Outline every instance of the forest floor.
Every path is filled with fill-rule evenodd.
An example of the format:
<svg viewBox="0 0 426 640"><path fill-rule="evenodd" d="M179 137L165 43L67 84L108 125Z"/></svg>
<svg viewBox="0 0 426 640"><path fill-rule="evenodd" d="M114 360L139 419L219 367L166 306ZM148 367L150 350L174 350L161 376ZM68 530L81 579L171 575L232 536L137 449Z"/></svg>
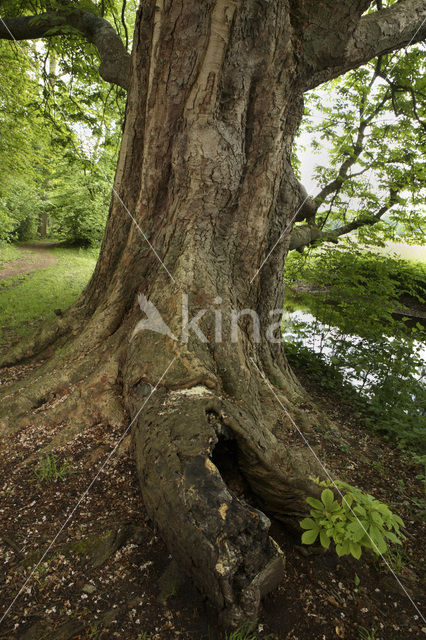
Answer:
<svg viewBox="0 0 426 640"><path fill-rule="evenodd" d="M403 547L386 557L393 574L382 560L365 551L360 561L339 557L332 551L304 555L298 543L274 522L271 531L286 554L286 575L280 587L265 599L259 622L250 630L233 635L218 630L214 611L187 580L172 559L145 513L128 436L104 468L105 460L128 425L115 430L105 423L85 430L51 452L48 445L63 425L26 427L12 439L0 439L0 571L1 575L0 618L13 602L0 629L0 640L78 640L118 638L128 640L332 640L392 640L426 638L426 625L416 608L422 610L422 587L425 583L425 477L409 455L378 436L369 433L356 421L352 407L343 403L338 396L326 395L300 373L304 385L335 426L320 440L315 430L306 435L331 474L372 493L405 520L407 539ZM6 386L38 365L26 364L1 371L0 384ZM60 535L54 538L98 471L99 476ZM12 602L25 583L18 600Z"/></svg>

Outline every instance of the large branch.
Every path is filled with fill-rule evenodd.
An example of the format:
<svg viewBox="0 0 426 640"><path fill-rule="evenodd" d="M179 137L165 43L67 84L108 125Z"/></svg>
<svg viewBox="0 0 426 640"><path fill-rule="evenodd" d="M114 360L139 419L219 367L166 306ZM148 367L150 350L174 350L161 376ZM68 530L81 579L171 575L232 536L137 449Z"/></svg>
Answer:
<svg viewBox="0 0 426 640"><path fill-rule="evenodd" d="M385 213L393 206L397 203L398 191L391 189L388 201L375 214L368 216L362 216L350 222L335 229L324 232L315 224L310 224L302 225L293 229L290 239L289 250L295 250L302 251L305 247L315 243L316 244L326 242L337 242L338 238L348 234L364 226L371 226L380 221Z"/></svg>
<svg viewBox="0 0 426 640"><path fill-rule="evenodd" d="M363 16L352 33L347 34L348 38L347 43L339 60L334 56L323 66L316 69L311 67L311 73L307 74L305 89L310 89L347 71L358 67L366 63L373 58L421 41L426 38L426 0L401 0L388 8ZM326 56L318 56L317 60L326 61Z"/></svg>
<svg viewBox="0 0 426 640"><path fill-rule="evenodd" d="M67 12L49 12L35 16L23 16L14 18L0 19L0 39L13 40L29 40L68 34L71 28L83 36L97 48L101 62L99 70L100 76L106 81L118 85L127 90L129 82L130 68L130 57L117 33L108 21L87 11L78 10Z"/></svg>

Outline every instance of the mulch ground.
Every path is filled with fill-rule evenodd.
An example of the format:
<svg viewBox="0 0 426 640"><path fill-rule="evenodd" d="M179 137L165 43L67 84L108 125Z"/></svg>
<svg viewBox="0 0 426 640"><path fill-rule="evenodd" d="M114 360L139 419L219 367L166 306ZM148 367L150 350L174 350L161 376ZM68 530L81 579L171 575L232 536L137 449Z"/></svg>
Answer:
<svg viewBox="0 0 426 640"><path fill-rule="evenodd" d="M129 439L125 439L104 469L15 602L0 627L0 640L49 640L121 638L127 640L226 640L225 632L217 628L215 613L180 571L144 511ZM252 635L260 640L331 640L336 638L378 640L426 638L426 627L414 605L422 611L425 523L424 479L417 477L422 470L404 453L377 436L368 433L356 423L349 406L342 405L337 398L326 397L311 385L310 391L336 426L321 443L314 431L308 435L331 474L363 488L389 504L402 517L406 525L407 543L391 561L396 577L373 554L363 554L361 561L337 557L333 551L305 556L295 542L274 522L272 532L286 553L286 576L279 588L265 599L261 616ZM36 477L36 461L62 425L24 429L12 439L0 441L0 568L1 576L0 615L7 609L72 510L123 432L101 424L83 431L53 453L58 464L68 461L63 480L49 481ZM19 367L9 369L4 379L19 378L24 371Z"/></svg>

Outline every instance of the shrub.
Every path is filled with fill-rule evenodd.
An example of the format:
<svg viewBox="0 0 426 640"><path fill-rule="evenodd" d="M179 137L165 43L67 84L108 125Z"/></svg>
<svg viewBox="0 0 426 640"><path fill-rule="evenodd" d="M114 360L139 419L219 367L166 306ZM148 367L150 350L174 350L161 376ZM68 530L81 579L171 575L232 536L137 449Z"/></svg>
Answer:
<svg viewBox="0 0 426 640"><path fill-rule="evenodd" d="M321 482L322 485L329 485L321 492L321 500L309 496L306 500L310 507L310 518L303 519L300 523L301 528L305 530L302 536L302 544L313 544L318 538L322 546L327 549L334 543L337 554L341 556L350 554L358 560L361 556L363 548L371 549L380 556L387 552L389 543L401 544L405 537L400 530L404 525L400 517L392 513L387 505L379 501L372 496L342 481L336 481L332 484L342 493L342 498L337 500L331 488L332 482Z"/></svg>

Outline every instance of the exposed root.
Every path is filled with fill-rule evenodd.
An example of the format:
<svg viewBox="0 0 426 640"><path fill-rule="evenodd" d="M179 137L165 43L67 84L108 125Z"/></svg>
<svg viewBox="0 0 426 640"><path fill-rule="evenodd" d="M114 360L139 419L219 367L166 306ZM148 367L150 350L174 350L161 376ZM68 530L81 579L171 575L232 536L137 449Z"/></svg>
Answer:
<svg viewBox="0 0 426 640"><path fill-rule="evenodd" d="M100 567L118 550L133 540L138 540L141 535L141 528L132 523L124 523L120 525L116 525L101 538L94 537L86 538L82 538L78 540L58 544L50 551L50 555L59 554L66 556L74 553L83 554L90 559L91 565L96 568ZM21 564L26 567L31 567L39 561L45 551L41 549L24 556L20 553L21 560ZM49 558L48 554L45 558Z"/></svg>
<svg viewBox="0 0 426 640"><path fill-rule="evenodd" d="M151 398L152 386L161 378L155 372L165 364L155 358L156 343L146 336L148 355L133 346L132 357L129 362L127 325L99 341L93 340L106 332L91 321L67 346L23 379L4 386L0 416L0 433L6 437L30 424L52 429L48 448L56 449L92 425L103 423L116 427L126 422L121 393L124 388L125 403L132 417L144 406L134 423L133 440L142 493L147 510L179 564L216 606L224 626L235 626L257 617L262 597L283 579L284 555L269 533L271 516L297 529L299 520L306 512L306 495L318 493L318 487L305 478L321 474L314 456L298 437L295 443L292 420L283 413L268 389L248 367L239 367L247 378L248 393L239 377L234 394L221 391L221 381L200 358L181 356L169 378L162 381ZM299 410L285 398L285 405L297 419ZM47 448L45 443L24 462L30 462ZM164 349L163 358L170 364L170 352Z"/></svg>
<svg viewBox="0 0 426 640"><path fill-rule="evenodd" d="M120 293L115 293L107 303L92 311L88 311L89 304L84 293L62 316L45 322L37 331L20 340L3 354L0 353L0 367L12 366L17 363L24 362L36 356L50 356L54 354L54 348L64 344L64 339L68 337L67 345L71 341L71 351L78 353L86 353L91 350L93 346L108 340L119 328L123 334L126 330L126 326L120 326L123 319L123 309L116 297Z"/></svg>
<svg viewBox="0 0 426 640"><path fill-rule="evenodd" d="M223 625L234 626L257 617L262 596L282 581L284 562L282 551L269 535L270 521L265 512L291 521L306 513L305 495L318 492L316 486L302 478L308 466L317 471L314 461L309 458L300 469L299 457L293 450L283 448L269 429L243 408L199 385L196 393L189 389L177 391L158 390L134 428L135 451L142 492L147 510L158 525L160 532L179 563L217 607Z"/></svg>
<svg viewBox="0 0 426 640"><path fill-rule="evenodd" d="M99 346L88 353L77 353L71 348L65 352L60 352L30 373L28 377L6 385L2 393L0 415L0 434L4 436L13 433L29 424L55 425L61 423L63 427L61 435L54 444L59 444L80 430L86 424L93 424L104 421L114 426L121 425L126 417L120 396L119 371L119 353L112 339L108 342Z"/></svg>
<svg viewBox="0 0 426 640"><path fill-rule="evenodd" d="M38 329L38 331L20 339L15 345L8 347L7 351L0 355L0 367L12 366L18 363L26 361L35 356L44 352L53 345L70 333L73 320L69 313L67 315L45 323Z"/></svg>

